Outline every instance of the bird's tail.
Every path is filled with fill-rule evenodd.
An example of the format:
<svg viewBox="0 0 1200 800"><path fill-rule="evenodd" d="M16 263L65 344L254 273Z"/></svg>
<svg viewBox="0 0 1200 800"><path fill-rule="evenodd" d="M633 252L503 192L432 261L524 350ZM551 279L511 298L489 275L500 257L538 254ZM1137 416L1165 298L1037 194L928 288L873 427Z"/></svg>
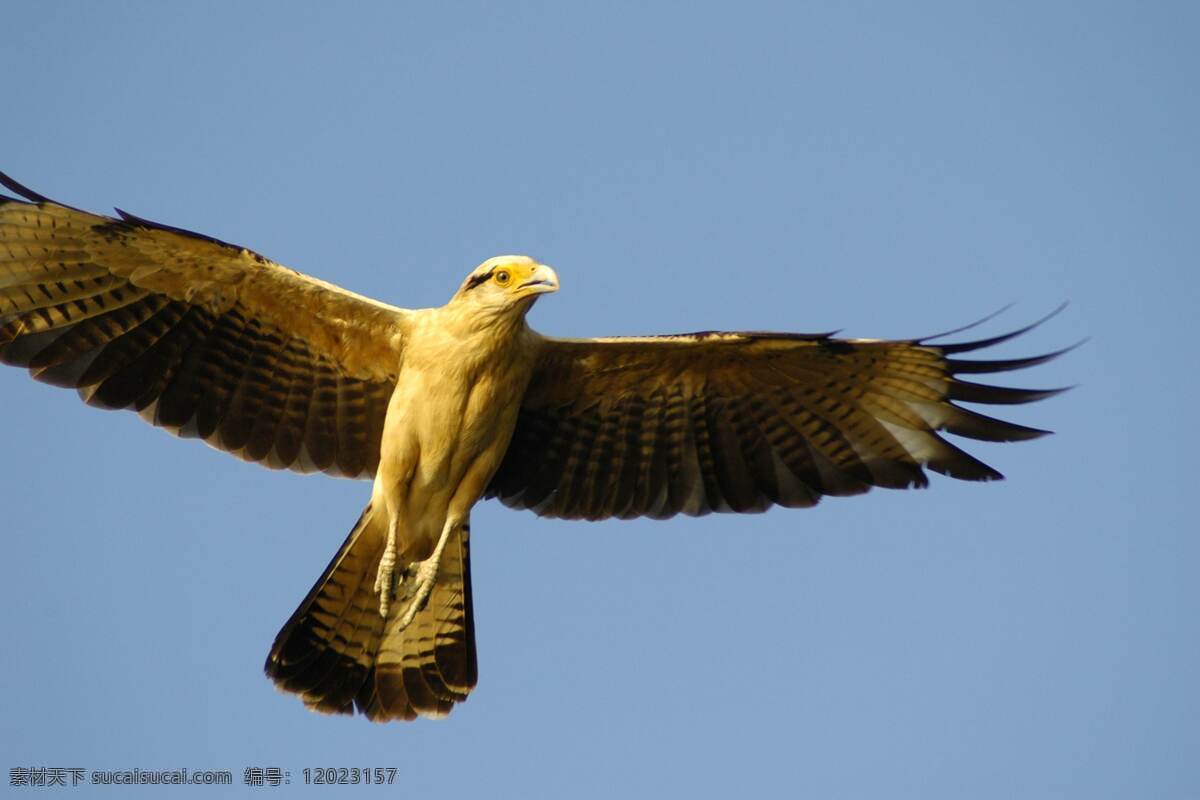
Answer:
<svg viewBox="0 0 1200 800"><path fill-rule="evenodd" d="M402 595L393 605L386 620L379 613L379 598L373 587L386 540L388 518L368 505L337 554L276 638L265 665L266 674L282 689L299 694L309 708L328 713L352 713L356 709L376 721L444 716L456 702L464 700L477 681L467 531L457 533L443 551L435 584L424 607L403 629L398 624L407 606Z"/></svg>

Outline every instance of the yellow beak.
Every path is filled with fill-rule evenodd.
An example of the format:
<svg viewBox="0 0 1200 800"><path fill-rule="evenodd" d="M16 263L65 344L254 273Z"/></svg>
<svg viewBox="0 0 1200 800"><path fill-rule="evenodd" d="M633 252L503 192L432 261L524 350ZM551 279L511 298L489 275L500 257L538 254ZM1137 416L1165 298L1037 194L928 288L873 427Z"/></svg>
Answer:
<svg viewBox="0 0 1200 800"><path fill-rule="evenodd" d="M554 292L558 290L559 284L555 271L549 266L542 264L537 264L530 276L518 289L524 293L535 294Z"/></svg>

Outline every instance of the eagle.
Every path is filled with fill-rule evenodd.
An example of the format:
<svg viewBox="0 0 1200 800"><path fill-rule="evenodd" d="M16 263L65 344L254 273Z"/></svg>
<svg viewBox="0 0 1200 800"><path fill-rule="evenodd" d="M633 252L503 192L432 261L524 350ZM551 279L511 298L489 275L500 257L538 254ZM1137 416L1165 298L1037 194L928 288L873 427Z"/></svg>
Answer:
<svg viewBox="0 0 1200 800"><path fill-rule="evenodd" d="M560 288L554 269L527 256L494 256L475 268L442 307L411 310L378 302L281 266L248 249L118 210L115 217L97 215L49 200L0 173L0 184L19 197L0 196L0 359L49 384L73 388L92 407L133 410L151 424L271 468L373 480L370 498L343 544L275 639L264 666L269 679L319 712L361 714L374 721L446 716L477 682L469 551L471 509L485 497L545 517L586 520L652 518L814 506L822 496L856 495L874 487L924 487L927 469L966 481L996 480L1000 473L943 438L943 432L991 443L1032 439L1048 432L996 419L958 404L1024 404L1062 392L985 385L959 377L1017 370L1044 363L1071 349L1005 361L958 357L1007 341L1041 323L980 340L937 344L939 336L905 340L841 339L832 334L733 332L581 339L544 337L527 326L526 315L537 299Z"/></svg>

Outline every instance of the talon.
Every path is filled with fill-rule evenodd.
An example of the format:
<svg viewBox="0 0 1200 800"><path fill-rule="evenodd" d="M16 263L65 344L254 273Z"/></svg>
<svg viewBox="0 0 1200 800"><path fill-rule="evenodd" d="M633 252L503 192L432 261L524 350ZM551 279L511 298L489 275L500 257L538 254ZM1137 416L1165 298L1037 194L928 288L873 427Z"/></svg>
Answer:
<svg viewBox="0 0 1200 800"><path fill-rule="evenodd" d="M407 609L398 624L400 628L407 627L413 620L418 612L425 606L435 582L438 568L438 559L433 558L418 563L414 581L415 587Z"/></svg>
<svg viewBox="0 0 1200 800"><path fill-rule="evenodd" d="M386 619L388 615L393 588L394 569L396 562L396 538L393 528L389 532L387 544L379 565L373 591L380 596L380 615Z"/></svg>
<svg viewBox="0 0 1200 800"><path fill-rule="evenodd" d="M406 604L402 615L397 619L398 629L406 628L425 606L435 585L442 553L456 524L448 521L431 555L426 560L407 564L404 568L398 582L404 587L402 594ZM386 619L389 613L393 591L397 590L393 583L397 557L396 534L393 526L389 531L387 545L380 562L376 580L375 590L380 596L380 613Z"/></svg>

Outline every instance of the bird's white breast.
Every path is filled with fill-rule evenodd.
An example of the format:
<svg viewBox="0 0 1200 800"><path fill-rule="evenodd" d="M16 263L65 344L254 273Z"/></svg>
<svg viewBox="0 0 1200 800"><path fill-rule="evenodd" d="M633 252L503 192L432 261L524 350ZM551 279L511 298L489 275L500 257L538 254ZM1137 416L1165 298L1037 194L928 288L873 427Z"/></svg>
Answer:
<svg viewBox="0 0 1200 800"><path fill-rule="evenodd" d="M471 507L484 492L508 445L531 370L531 359L522 355L518 344L481 332L463 334L434 316L443 309L433 309L427 318L418 319L406 339L402 365L384 425L380 463L374 487L374 501L383 503L392 519L398 519L402 556L410 561L427 557L450 514L466 520Z"/></svg>

